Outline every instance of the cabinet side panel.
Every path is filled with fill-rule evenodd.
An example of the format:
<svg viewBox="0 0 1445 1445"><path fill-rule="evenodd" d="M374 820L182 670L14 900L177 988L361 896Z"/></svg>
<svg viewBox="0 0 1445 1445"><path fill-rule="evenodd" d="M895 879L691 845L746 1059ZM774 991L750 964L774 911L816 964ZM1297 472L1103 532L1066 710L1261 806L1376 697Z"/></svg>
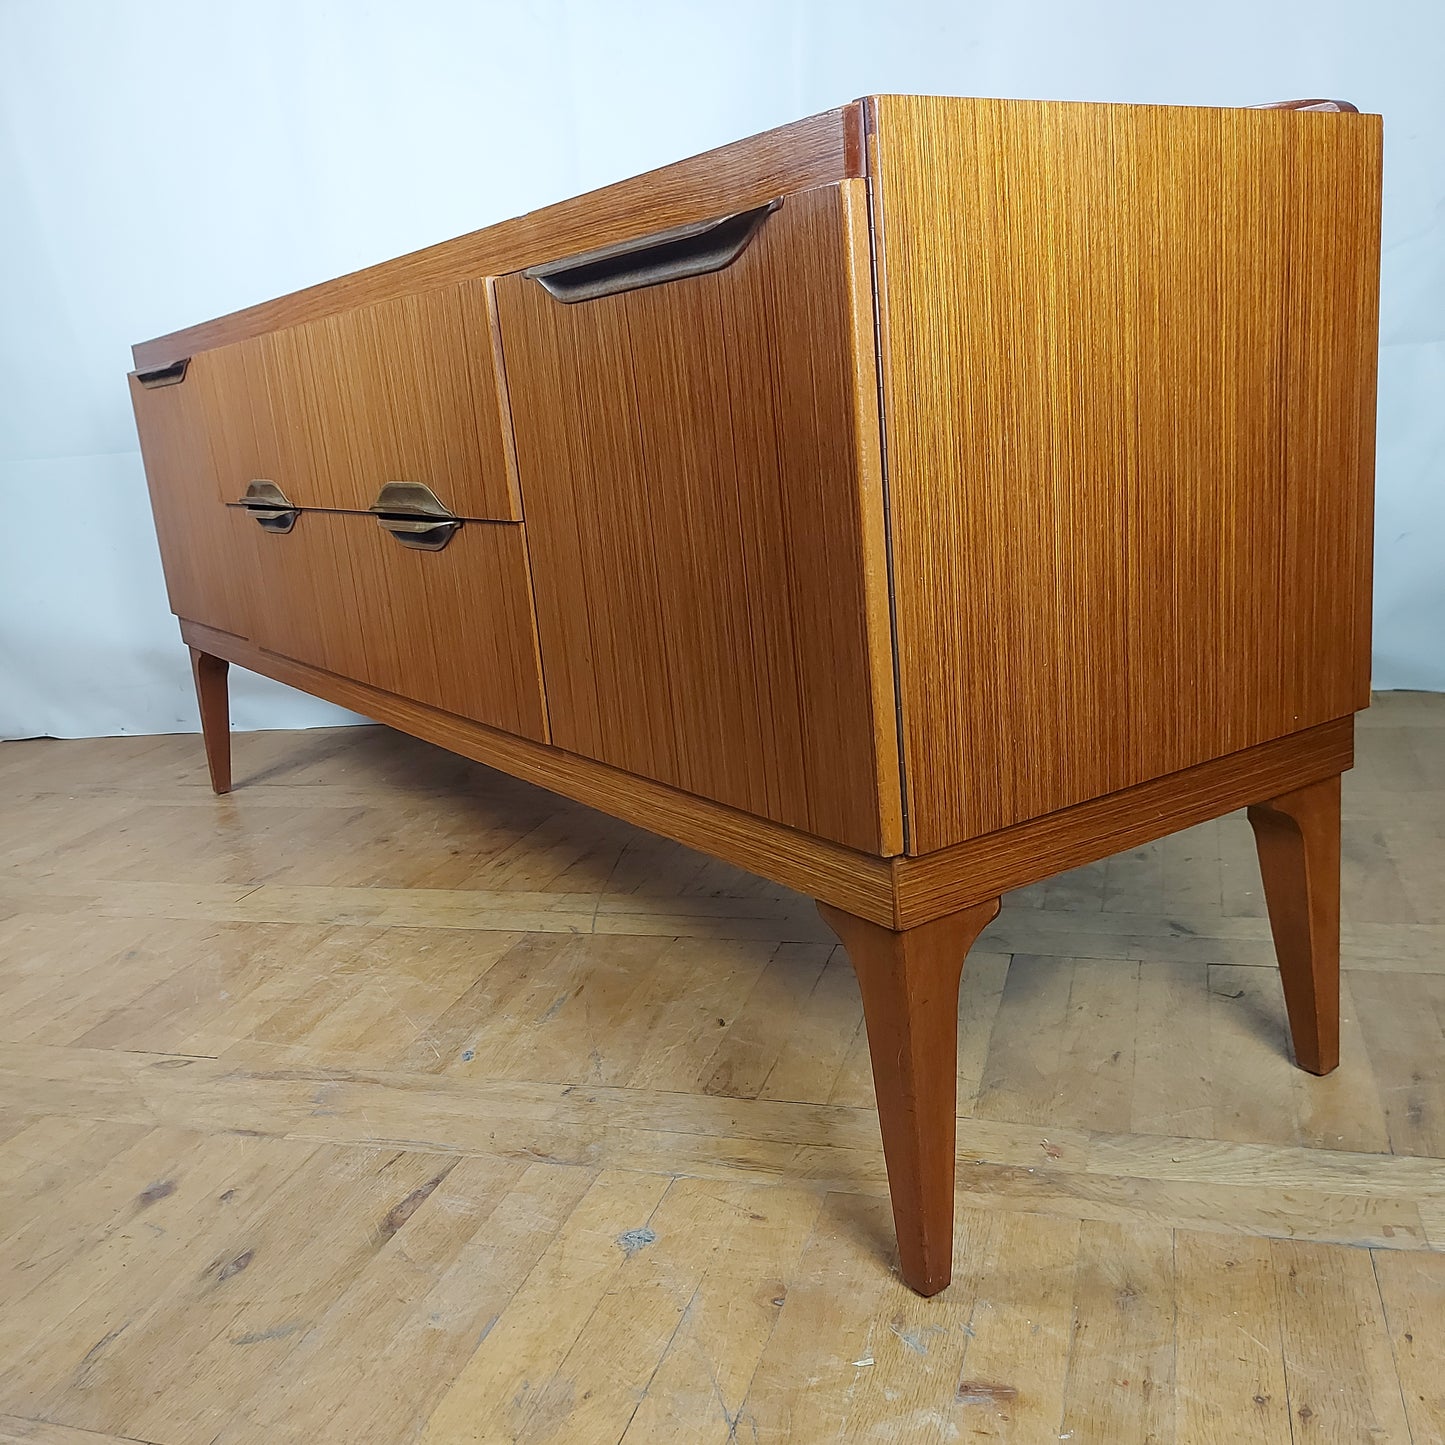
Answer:
<svg viewBox="0 0 1445 1445"><path fill-rule="evenodd" d="M1363 704L1368 680L1368 559L1378 251L1378 119L1370 116L885 97L874 103L875 226L883 276L882 343L904 748L914 852L926 852L1338 717Z"/></svg>

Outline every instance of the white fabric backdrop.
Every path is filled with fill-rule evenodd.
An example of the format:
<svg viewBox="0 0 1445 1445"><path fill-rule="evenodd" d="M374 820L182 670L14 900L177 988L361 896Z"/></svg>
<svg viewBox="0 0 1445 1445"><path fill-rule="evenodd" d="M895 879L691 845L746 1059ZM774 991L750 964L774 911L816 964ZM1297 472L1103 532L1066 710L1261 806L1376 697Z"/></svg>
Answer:
<svg viewBox="0 0 1445 1445"><path fill-rule="evenodd" d="M130 343L365 265L864 94L897 91L1230 105L1313 95L1344 97L1386 116L1387 158L1381 384L1375 677L1378 686L1445 689L1445 269L1445 4L1428 0L1234 0L1180 8L1150 0L891 0L618 0L475 3L457 0L0 0L0 737L174 731L197 726L185 658L166 604L124 378ZM293 691L237 674L234 713L238 727L303 726L347 717Z"/></svg>

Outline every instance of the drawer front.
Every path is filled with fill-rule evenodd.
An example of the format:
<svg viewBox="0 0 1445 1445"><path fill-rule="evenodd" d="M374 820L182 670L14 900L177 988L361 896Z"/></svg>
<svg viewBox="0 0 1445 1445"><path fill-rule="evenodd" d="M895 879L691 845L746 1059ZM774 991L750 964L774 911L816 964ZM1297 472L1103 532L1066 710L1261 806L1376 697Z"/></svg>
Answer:
<svg viewBox="0 0 1445 1445"><path fill-rule="evenodd" d="M864 850L898 851L901 833L877 434L877 399L866 203L861 181L788 196L770 213L571 266L499 277L496 292L533 571L553 739L559 746ZM749 225L740 253L727 251Z"/></svg>
<svg viewBox="0 0 1445 1445"><path fill-rule="evenodd" d="M193 384L203 394L220 500L235 503L253 480L271 480L298 507L364 511L387 482L419 482L429 487L455 516L512 521L520 516L511 445L502 398L496 331L488 282L482 279L372 305L200 354L192 360Z"/></svg>
<svg viewBox="0 0 1445 1445"><path fill-rule="evenodd" d="M250 637L268 650L518 735L548 741L523 529L515 523L464 523L441 551L412 551L366 515L302 511L289 533L264 532L241 508L224 508L247 525L256 567L256 601Z"/></svg>

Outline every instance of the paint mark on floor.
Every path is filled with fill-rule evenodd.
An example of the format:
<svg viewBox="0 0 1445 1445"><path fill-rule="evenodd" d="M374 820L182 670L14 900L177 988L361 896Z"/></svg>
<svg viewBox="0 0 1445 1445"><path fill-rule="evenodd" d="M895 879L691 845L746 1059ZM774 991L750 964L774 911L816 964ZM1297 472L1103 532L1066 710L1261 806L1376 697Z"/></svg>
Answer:
<svg viewBox="0 0 1445 1445"><path fill-rule="evenodd" d="M231 1344L238 1346L245 1346L288 1337L304 1328L303 1321L293 1321L259 1331L244 1333L233 1338Z"/></svg>
<svg viewBox="0 0 1445 1445"><path fill-rule="evenodd" d="M629 1259L642 1249L656 1241L657 1235L651 1228L646 1226L628 1231L617 1237L617 1243L623 1250Z"/></svg>
<svg viewBox="0 0 1445 1445"><path fill-rule="evenodd" d="M944 1326L932 1325L917 1329L907 1329L900 1318L889 1323L889 1329L910 1351L922 1357L928 1355L930 1339L934 1336L945 1332Z"/></svg>
<svg viewBox="0 0 1445 1445"><path fill-rule="evenodd" d="M137 1199L138 1206L144 1208L150 1205L168 1197L176 1191L176 1183L172 1180L164 1180L153 1183L140 1193Z"/></svg>
<svg viewBox="0 0 1445 1445"><path fill-rule="evenodd" d="M965 1380L957 1386L956 1397L960 1404L989 1404L999 1407L1007 1407L1018 1399L1018 1389L1011 1385Z"/></svg>

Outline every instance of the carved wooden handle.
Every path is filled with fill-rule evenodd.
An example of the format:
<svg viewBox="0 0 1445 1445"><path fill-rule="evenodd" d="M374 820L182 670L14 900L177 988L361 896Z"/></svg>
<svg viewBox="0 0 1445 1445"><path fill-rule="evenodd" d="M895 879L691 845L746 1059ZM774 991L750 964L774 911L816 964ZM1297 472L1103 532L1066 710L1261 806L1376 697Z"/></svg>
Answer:
<svg viewBox="0 0 1445 1445"><path fill-rule="evenodd" d="M177 384L185 380L190 358L184 358L167 366L136 372L136 379L144 387L150 389Z"/></svg>
<svg viewBox="0 0 1445 1445"><path fill-rule="evenodd" d="M403 545L415 550L438 551L444 548L462 524L425 484L410 482L392 482L384 484L370 510L382 528Z"/></svg>
<svg viewBox="0 0 1445 1445"><path fill-rule="evenodd" d="M291 532L299 515L299 509L294 506L274 482L263 479L254 479L249 483L239 504L264 530L280 533Z"/></svg>
<svg viewBox="0 0 1445 1445"><path fill-rule="evenodd" d="M780 198L753 209L668 230L526 269L522 274L538 282L556 300L572 304L724 269L741 255L768 216L782 205Z"/></svg>
<svg viewBox="0 0 1445 1445"><path fill-rule="evenodd" d="M1248 108L1332 112L1358 113L1358 107L1347 101L1332 99L1298 99L1292 100L1259 104Z"/></svg>

